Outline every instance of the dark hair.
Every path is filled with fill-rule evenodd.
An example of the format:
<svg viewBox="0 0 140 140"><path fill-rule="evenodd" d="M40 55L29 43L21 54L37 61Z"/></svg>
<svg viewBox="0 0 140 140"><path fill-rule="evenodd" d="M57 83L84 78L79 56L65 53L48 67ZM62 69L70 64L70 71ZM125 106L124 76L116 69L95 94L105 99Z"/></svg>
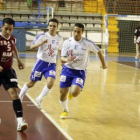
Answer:
<svg viewBox="0 0 140 140"><path fill-rule="evenodd" d="M75 23L74 27L75 26L83 29L81 30L84 31L84 25L80 23Z"/></svg>
<svg viewBox="0 0 140 140"><path fill-rule="evenodd" d="M11 18L4 18L2 22L2 26L6 23L10 25L11 25L15 26L15 21Z"/></svg>
<svg viewBox="0 0 140 140"><path fill-rule="evenodd" d="M48 23L53 22L57 23L57 27L59 23L59 21L57 19L53 18L51 19L50 19Z"/></svg>

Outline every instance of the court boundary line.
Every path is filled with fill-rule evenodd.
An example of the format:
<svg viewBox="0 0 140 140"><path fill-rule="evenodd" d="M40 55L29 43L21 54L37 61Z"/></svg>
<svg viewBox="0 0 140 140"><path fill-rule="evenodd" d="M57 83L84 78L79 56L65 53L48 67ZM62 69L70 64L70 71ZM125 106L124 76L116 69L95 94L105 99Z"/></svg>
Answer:
<svg viewBox="0 0 140 140"><path fill-rule="evenodd" d="M73 140L71 136L70 138L70 135L65 131L63 129L50 115L43 109L39 111L42 112L45 117L46 115L46 117L58 130L69 140ZM28 93L26 95L35 106L37 107L37 104ZM18 86L21 90L21 87L18 83Z"/></svg>

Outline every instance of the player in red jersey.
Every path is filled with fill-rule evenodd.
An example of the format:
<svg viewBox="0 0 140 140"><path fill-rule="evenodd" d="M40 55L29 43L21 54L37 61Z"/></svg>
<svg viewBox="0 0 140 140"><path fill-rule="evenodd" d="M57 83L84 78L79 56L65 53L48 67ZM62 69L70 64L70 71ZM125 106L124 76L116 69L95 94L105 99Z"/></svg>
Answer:
<svg viewBox="0 0 140 140"><path fill-rule="evenodd" d="M19 69L23 69L24 67L24 66L19 57L18 52L15 46L16 40L16 38L12 35L12 31L13 31L15 25L15 21L13 19L9 18L5 18L2 22L2 26L1 28L2 30L0 34L0 85L3 85L4 89L8 92L10 96L13 101L13 108L15 112L17 119L17 131L21 132L22 131L26 130L28 126L28 124L24 122L23 117L23 111L21 102L18 96L17 91L18 86L16 73L14 69L12 67L13 59L13 55L16 57Z"/></svg>

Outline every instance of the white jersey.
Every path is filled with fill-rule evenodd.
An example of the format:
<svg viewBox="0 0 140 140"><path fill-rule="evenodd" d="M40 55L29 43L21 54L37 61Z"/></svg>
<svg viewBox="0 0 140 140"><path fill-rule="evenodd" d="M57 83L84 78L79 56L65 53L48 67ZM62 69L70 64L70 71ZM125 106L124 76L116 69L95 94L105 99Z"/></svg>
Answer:
<svg viewBox="0 0 140 140"><path fill-rule="evenodd" d="M90 51L96 53L99 51L99 47L92 42L92 41L85 38L83 38L79 41L75 41L73 37L70 37L70 38L64 41L61 53L61 56L65 56L69 57L70 56L74 56L75 58L73 62L68 62L65 64L68 68L73 69L81 70L85 70L89 62L89 53Z"/></svg>
<svg viewBox="0 0 140 140"><path fill-rule="evenodd" d="M56 58L58 51L58 50L61 46L63 41L63 39L60 35L52 36L47 32L48 33L45 33L37 35L35 39L32 43L32 45L43 42L44 40L48 39L48 42L38 48L37 57L37 58L42 60L43 61L51 63L56 63Z"/></svg>
<svg viewBox="0 0 140 140"><path fill-rule="evenodd" d="M139 36L136 41L137 44L140 44L140 36Z"/></svg>

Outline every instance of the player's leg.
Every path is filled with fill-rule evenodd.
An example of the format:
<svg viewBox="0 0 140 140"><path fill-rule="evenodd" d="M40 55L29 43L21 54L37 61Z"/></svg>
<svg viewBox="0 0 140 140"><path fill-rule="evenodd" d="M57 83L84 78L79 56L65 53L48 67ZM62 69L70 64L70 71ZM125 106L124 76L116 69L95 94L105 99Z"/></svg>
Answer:
<svg viewBox="0 0 140 140"><path fill-rule="evenodd" d="M62 107L63 110L60 116L61 119L64 119L68 117L68 111L69 113L68 105L68 101L67 97L69 89L69 87L65 87L67 88L60 88L60 103Z"/></svg>
<svg viewBox="0 0 140 140"><path fill-rule="evenodd" d="M23 120L23 111L21 102L19 98L18 97L16 88L11 88L6 91L8 92L10 96L13 101L13 108L15 112L17 119L17 131L21 132L27 129L28 128L28 124Z"/></svg>
<svg viewBox="0 0 140 140"><path fill-rule="evenodd" d="M68 117L68 111L69 113L68 104L68 98L67 97L69 89L70 88L72 83L73 77L69 76L67 76L66 72L63 70L61 74L60 81L60 103L62 107L63 111L60 116L61 119L64 119Z"/></svg>
<svg viewBox="0 0 140 140"><path fill-rule="evenodd" d="M45 96L49 93L52 88L53 87L56 76L56 64L52 63L51 63L47 65L49 66L47 67L45 67L43 71L43 73L46 79L47 83L42 90L40 94L36 99L37 103L39 108L42 109L42 103L44 96Z"/></svg>
<svg viewBox="0 0 140 140"><path fill-rule="evenodd" d="M47 83L42 90L39 96L37 98L36 96L36 101L38 105L39 109L42 109L42 104L43 98L47 95L48 95L54 84L55 79L51 77L48 77L47 79Z"/></svg>
<svg viewBox="0 0 140 140"><path fill-rule="evenodd" d="M35 85L36 81L31 81L31 80L27 83L25 83L20 92L19 97L22 102L24 96L28 91L29 89Z"/></svg>
<svg viewBox="0 0 140 140"><path fill-rule="evenodd" d="M18 124L17 131L23 131L27 129L28 125L28 124L23 121L23 111L21 102L18 96L17 91L18 86L16 73L15 73L14 69L10 69L3 73L4 77L3 78L2 83L5 89L9 94L13 102L13 108L15 112L17 119Z"/></svg>
<svg viewBox="0 0 140 140"><path fill-rule="evenodd" d="M28 83L24 84L24 85L21 90L19 96L20 100L22 101L25 94L28 92L29 88L33 87L38 80L39 82L42 78L42 71L44 67L44 63L40 60L38 60L35 65L31 73L30 80Z"/></svg>
<svg viewBox="0 0 140 140"><path fill-rule="evenodd" d="M77 71L77 76L76 74L74 79L73 77L72 85L69 92L68 97L69 101L70 100L74 97L77 97L80 93L82 90L83 89L86 77L86 70L79 70L81 71Z"/></svg>
<svg viewBox="0 0 140 140"><path fill-rule="evenodd" d="M135 58L138 59L140 58L139 48L139 44L137 42L136 44L136 54Z"/></svg>
<svg viewBox="0 0 140 140"><path fill-rule="evenodd" d="M74 98L72 97L77 97L80 93L82 91L81 87L80 87L76 85L72 85L69 91L68 98L70 100Z"/></svg>

